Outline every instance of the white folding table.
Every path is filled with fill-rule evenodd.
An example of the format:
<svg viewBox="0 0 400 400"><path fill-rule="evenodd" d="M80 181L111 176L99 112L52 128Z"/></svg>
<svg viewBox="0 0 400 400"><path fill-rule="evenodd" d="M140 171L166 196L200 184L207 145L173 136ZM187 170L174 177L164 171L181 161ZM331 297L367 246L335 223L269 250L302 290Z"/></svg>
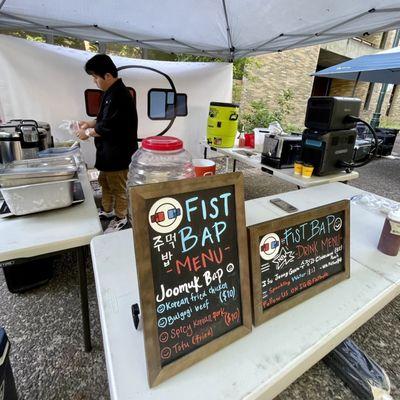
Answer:
<svg viewBox="0 0 400 400"><path fill-rule="evenodd" d="M168 400L184 398L190 400L272 399L392 300L400 293L400 257L389 257L379 252L376 248L385 217L356 204L351 204L351 278L344 281L283 313L253 330L250 334L150 390L147 383L143 331L134 329L130 306L139 301L132 231L128 230L94 238L91 243L91 248L111 398L115 400ZM294 205L301 211L343 199L349 199L354 195L367 193L339 182L326 185L280 194L279 197ZM246 222L250 225L288 214L269 203L270 196L246 201Z"/></svg>
<svg viewBox="0 0 400 400"><path fill-rule="evenodd" d="M0 218L0 267L8 267L26 262L31 258L75 248L77 249L81 305L82 313L85 350L90 351L91 347L86 272L83 249L88 245L93 237L103 232L85 167L81 165L78 177L81 183L85 198L83 203L66 208L23 216L4 218Z"/></svg>
<svg viewBox="0 0 400 400"><path fill-rule="evenodd" d="M333 182L347 182L359 177L359 173L355 171L347 172L343 171L339 171L335 173L323 176L319 176L313 175L309 178L304 178L300 175L294 175L294 168L288 168L280 169L261 164L261 153L254 151L254 149L246 148L218 148L202 143L205 149L204 152L204 157L207 158L207 151L211 150L223 155L234 160L233 171L236 169L236 162L239 161L249 166L263 171L277 178L296 185L300 188L305 188Z"/></svg>

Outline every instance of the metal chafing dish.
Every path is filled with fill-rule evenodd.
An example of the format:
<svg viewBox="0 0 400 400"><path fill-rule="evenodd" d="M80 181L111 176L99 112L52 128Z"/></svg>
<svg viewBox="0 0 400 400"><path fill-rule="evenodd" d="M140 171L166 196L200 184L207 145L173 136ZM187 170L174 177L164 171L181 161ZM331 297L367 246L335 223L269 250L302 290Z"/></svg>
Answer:
<svg viewBox="0 0 400 400"><path fill-rule="evenodd" d="M1 188L2 195L11 213L18 216L67 207L71 205L73 201L73 185L78 179L70 179L61 181L47 182L13 187Z"/></svg>
<svg viewBox="0 0 400 400"><path fill-rule="evenodd" d="M29 166L29 163L14 166L10 165L0 170L0 187L3 188L15 187L17 186L65 180L72 179L77 171L77 167L73 165L44 165L39 163L35 166Z"/></svg>

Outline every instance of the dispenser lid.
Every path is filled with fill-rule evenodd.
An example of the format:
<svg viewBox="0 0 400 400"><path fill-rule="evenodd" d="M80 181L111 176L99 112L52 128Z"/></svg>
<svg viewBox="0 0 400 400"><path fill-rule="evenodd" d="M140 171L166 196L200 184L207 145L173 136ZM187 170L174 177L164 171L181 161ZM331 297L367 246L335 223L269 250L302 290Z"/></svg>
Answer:
<svg viewBox="0 0 400 400"><path fill-rule="evenodd" d="M170 151L179 150L183 148L183 142L179 139L175 137L169 136L154 136L145 138L142 142L142 146L144 149L158 151Z"/></svg>

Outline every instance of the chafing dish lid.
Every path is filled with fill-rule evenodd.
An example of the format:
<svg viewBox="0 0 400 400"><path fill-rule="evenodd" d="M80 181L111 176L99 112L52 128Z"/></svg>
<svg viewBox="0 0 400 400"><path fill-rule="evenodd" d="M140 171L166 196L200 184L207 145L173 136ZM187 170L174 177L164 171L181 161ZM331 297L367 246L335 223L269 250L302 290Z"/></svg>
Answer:
<svg viewBox="0 0 400 400"><path fill-rule="evenodd" d="M0 183L5 180L14 179L20 179L42 177L48 177L68 175L77 171L77 167L72 165L68 165L62 166L58 165L58 166L27 167L7 167L0 170Z"/></svg>

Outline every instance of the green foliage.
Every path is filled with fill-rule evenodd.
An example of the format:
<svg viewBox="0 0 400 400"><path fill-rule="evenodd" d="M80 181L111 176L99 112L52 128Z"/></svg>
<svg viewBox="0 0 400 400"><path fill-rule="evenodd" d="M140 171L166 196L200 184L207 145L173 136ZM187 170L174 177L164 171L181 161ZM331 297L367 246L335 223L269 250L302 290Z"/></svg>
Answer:
<svg viewBox="0 0 400 400"><path fill-rule="evenodd" d="M10 30L12 31L5 31L2 33L9 35L33 41L40 42L45 42L45 36L37 33L24 31L16 31Z"/></svg>
<svg viewBox="0 0 400 400"><path fill-rule="evenodd" d="M107 53L111 55L116 55L124 57L133 58L140 58L142 57L142 53L140 48L129 45L117 44L113 43L109 43L108 45L107 43Z"/></svg>
<svg viewBox="0 0 400 400"><path fill-rule="evenodd" d="M239 104L241 99L242 89L242 81L233 79L232 94L232 102L235 103Z"/></svg>
<svg viewBox="0 0 400 400"><path fill-rule="evenodd" d="M239 119L239 131L247 130L251 130L257 127L268 127L269 124L275 121L278 121L284 129L290 131L297 130L294 125L286 123L286 118L291 112L293 96L293 92L289 89L284 89L277 99L277 107L274 111L268 108L266 100L256 100L251 102L249 111L241 113Z"/></svg>
<svg viewBox="0 0 400 400"><path fill-rule="evenodd" d="M245 77L249 77L248 71L248 67L252 65L258 66L258 61L253 58L244 58L233 61L233 79L237 80L241 80ZM211 58L207 56L196 56L185 54L177 54L176 57L176 61L191 62L226 62L225 60L218 58Z"/></svg>

